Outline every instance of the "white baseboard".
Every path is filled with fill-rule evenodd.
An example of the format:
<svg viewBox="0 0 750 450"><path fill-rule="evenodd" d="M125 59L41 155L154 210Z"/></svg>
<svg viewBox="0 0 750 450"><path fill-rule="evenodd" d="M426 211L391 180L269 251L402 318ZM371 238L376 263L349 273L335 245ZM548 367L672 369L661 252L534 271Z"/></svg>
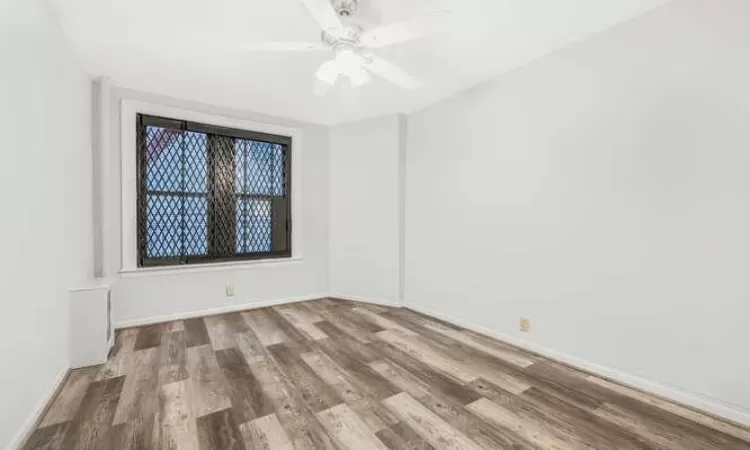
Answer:
<svg viewBox="0 0 750 450"><path fill-rule="evenodd" d="M331 294L327 296L335 299L347 300L352 301L372 304L380 306L393 307L401 307L402 305L399 301L380 300L343 294Z"/></svg>
<svg viewBox="0 0 750 450"><path fill-rule="evenodd" d="M37 404L8 444L5 450L15 450L20 449L29 438L35 429L38 423L42 418L42 414L44 414L47 406L51 401L60 388L70 369L66 368L56 375L50 387L41 398Z"/></svg>
<svg viewBox="0 0 750 450"><path fill-rule="evenodd" d="M413 310L445 321L467 329L530 351L551 359L565 363L604 378L612 380L631 387L645 391L682 405L686 405L746 426L750 426L750 412L735 406L727 404L719 400L630 374L594 363L577 357L554 350L480 326L447 316L429 308L411 304L402 305Z"/></svg>
<svg viewBox="0 0 750 450"><path fill-rule="evenodd" d="M223 314L266 307L312 300L328 297L327 293L311 295L279 300L248 302L243 304L229 305L209 309L175 313L166 315L129 319L115 322L115 329L135 327L187 319L213 315Z"/></svg>

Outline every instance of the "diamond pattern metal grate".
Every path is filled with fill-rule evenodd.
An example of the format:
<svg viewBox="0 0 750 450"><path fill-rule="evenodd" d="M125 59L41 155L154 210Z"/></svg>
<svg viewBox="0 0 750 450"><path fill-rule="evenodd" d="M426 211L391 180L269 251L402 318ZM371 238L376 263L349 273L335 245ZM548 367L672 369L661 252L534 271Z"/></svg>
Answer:
<svg viewBox="0 0 750 450"><path fill-rule="evenodd" d="M141 265L180 264L290 255L289 200L288 196L290 163L288 158L289 138L279 137L275 143L268 135L262 135L263 140L252 139L251 132L221 129L202 125L191 127L191 123L140 115L138 132L139 158L139 261Z"/></svg>
<svg viewBox="0 0 750 450"><path fill-rule="evenodd" d="M260 142L245 140L236 140L235 144L236 150L236 166L237 170L236 183L236 189L239 194L251 194L277 196L283 195L285 188L284 183L285 179L284 150L281 145L264 142Z"/></svg>
<svg viewBox="0 0 750 450"><path fill-rule="evenodd" d="M265 200L241 199L237 211L237 253L268 252L271 248L271 240L272 236L271 229L271 201Z"/></svg>

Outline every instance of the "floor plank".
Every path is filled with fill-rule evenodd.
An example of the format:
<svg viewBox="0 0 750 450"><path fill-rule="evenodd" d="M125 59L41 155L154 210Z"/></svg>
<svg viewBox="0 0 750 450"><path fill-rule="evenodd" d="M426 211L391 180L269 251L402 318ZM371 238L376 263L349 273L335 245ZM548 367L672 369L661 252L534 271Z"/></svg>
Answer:
<svg viewBox="0 0 750 450"><path fill-rule="evenodd" d="M604 404L594 414L643 439L654 447L677 450L675 449L687 448L680 437L667 427L656 426L652 423L648 423L642 420L630 412L614 405ZM691 447L694 448L703 448L701 447Z"/></svg>
<svg viewBox="0 0 750 450"><path fill-rule="evenodd" d="M138 329L138 334L134 346L134 350L142 350L157 347L161 344L161 335L164 328L162 324L146 326Z"/></svg>
<svg viewBox="0 0 750 450"><path fill-rule="evenodd" d="M471 437L480 447L489 448L515 448L526 443L516 436L497 428L466 412L464 406L480 398L479 396L470 392L461 392L464 388L459 385L451 385L452 381L435 374L428 378L435 381L427 383L426 394L422 393L424 389L418 389L413 393L409 391L419 386L416 382L416 376L401 367L391 363L391 368L401 380L406 380L405 391L430 411L438 416L453 428L467 436Z"/></svg>
<svg viewBox="0 0 750 450"><path fill-rule="evenodd" d="M57 424L35 429L22 449L26 450L30 449L41 450L60 450L62 447L64 437L70 423L59 423Z"/></svg>
<svg viewBox="0 0 750 450"><path fill-rule="evenodd" d="M347 404L361 417L372 432L377 432L398 421L392 413L382 406L378 398L373 397L364 386L356 382L349 374L326 355L318 352L310 352L300 356L321 379L333 388L341 399Z"/></svg>
<svg viewBox="0 0 750 450"><path fill-rule="evenodd" d="M301 358L294 350L283 345L273 346L271 351L275 360L281 368L286 374L287 378L293 382L296 392L298 392L304 402L314 413L340 404L342 401L331 386L327 385Z"/></svg>
<svg viewBox="0 0 750 450"><path fill-rule="evenodd" d="M697 424L683 420L679 416L669 415L654 415L653 409L647 408L638 408L638 404L631 404L626 407L610 403L606 403L595 411L596 415L641 438L648 442L660 447L672 449L681 448L723 449L732 448L750 448L750 444L726 434L707 432L705 428Z"/></svg>
<svg viewBox="0 0 750 450"><path fill-rule="evenodd" d="M184 380L188 378L186 353L187 349L187 332L183 330L165 333L162 340L161 363L159 370L159 384L161 385Z"/></svg>
<svg viewBox="0 0 750 450"><path fill-rule="evenodd" d="M325 339L329 337L314 324L315 320L302 309L291 306L287 307L275 308L276 311L309 339L313 340Z"/></svg>
<svg viewBox="0 0 750 450"><path fill-rule="evenodd" d="M430 395L430 386L426 383L413 375L406 370L388 360L379 360L369 364L371 368L402 390L415 398L419 398Z"/></svg>
<svg viewBox="0 0 750 450"><path fill-rule="evenodd" d="M533 421L541 421L548 427L553 428L567 439L595 449L614 448L623 450L647 448L645 444L630 434L621 430L590 412L566 403L555 397L549 396L534 387L520 396L515 395L503 390L484 380L479 379L468 385L480 395L513 411L516 416L528 418Z"/></svg>
<svg viewBox="0 0 750 450"><path fill-rule="evenodd" d="M70 423L63 440L62 449L94 449L112 448L112 423L119 398L125 381L125 376L91 383L74 418Z"/></svg>
<svg viewBox="0 0 750 450"><path fill-rule="evenodd" d="M199 448L202 450L245 450L244 442L238 427L234 421L233 416L229 410L223 410L206 415L197 419L197 425Z"/></svg>
<svg viewBox="0 0 750 450"><path fill-rule="evenodd" d="M390 449L395 450L435 450L435 447L425 440L406 424L400 422L392 426L377 433L377 437Z"/></svg>
<svg viewBox="0 0 750 450"><path fill-rule="evenodd" d="M530 383L524 380L524 377L517 377L520 367L476 348L449 338L444 335L425 328L421 328L421 333L409 338L424 348L429 348L436 353L446 359L453 361L475 377L482 377L502 388L514 393L519 394L531 387ZM525 364L526 368L532 364ZM420 330L420 327L413 330Z"/></svg>
<svg viewBox="0 0 750 450"><path fill-rule="evenodd" d="M134 366L132 359L133 351L138 333L138 329L131 328L116 332L115 344L106 363L101 367L94 380L95 382L127 375L127 371Z"/></svg>
<svg viewBox="0 0 750 450"><path fill-rule="evenodd" d="M417 333L385 317L363 307L356 307L352 309L352 311L362 316L372 323L386 330L395 330L400 332L405 335L413 335Z"/></svg>
<svg viewBox="0 0 750 450"><path fill-rule="evenodd" d="M187 348L187 364L189 376L189 389L193 413L196 418L219 411L231 408L231 402L227 392L228 386L222 370L219 366L212 347L208 345Z"/></svg>
<svg viewBox="0 0 750 450"><path fill-rule="evenodd" d="M203 319L206 325L206 329L208 332L208 336L211 340L211 344L214 350L223 350L227 348L235 347L237 344L234 338L234 330L227 315L223 315L221 316L210 316Z"/></svg>
<svg viewBox="0 0 750 450"><path fill-rule="evenodd" d="M198 443L197 424L196 419L193 415L193 409L191 405L190 386L189 381L180 381L163 385L160 389L160 432L155 436L154 447L158 449L171 450L198 450Z"/></svg>
<svg viewBox="0 0 750 450"><path fill-rule="evenodd" d="M418 360L438 371L448 376L461 383L469 383L478 377L454 360L450 358L433 351L430 347L415 340L410 336L391 330L387 330L375 334L381 340L408 354L413 358Z"/></svg>
<svg viewBox="0 0 750 450"><path fill-rule="evenodd" d="M303 396L294 383L273 357L250 364L252 372L260 382L265 393L274 404L277 417L291 440L295 449L336 449L335 444L307 405Z"/></svg>
<svg viewBox="0 0 750 450"><path fill-rule="evenodd" d="M143 353L142 364L135 366L133 370L125 379L113 421L113 425L118 425L138 419L149 421L156 412L157 404L158 372L160 365L160 349L156 347L137 351Z"/></svg>
<svg viewBox="0 0 750 450"><path fill-rule="evenodd" d="M262 360L267 357L267 351L260 341L252 331L248 331L239 333L234 334L236 346L243 355L246 361L250 363Z"/></svg>
<svg viewBox="0 0 750 450"><path fill-rule="evenodd" d="M438 393L443 397L450 399L453 402L463 405L470 403L480 398L475 392L464 384L456 381L442 373L437 371L420 361L412 358L407 354L396 349L386 345L378 347L383 356L393 368L399 371L404 378L414 380L415 378L419 380L427 386L429 394ZM406 387L402 387L402 390L406 391ZM388 379L392 382L395 380Z"/></svg>
<svg viewBox="0 0 750 450"><path fill-rule="evenodd" d="M361 343L366 344L372 341L372 334L385 329L371 322L361 315L354 312L349 308L336 303L323 306L320 308L320 316L326 321ZM323 330L326 334L330 334Z"/></svg>
<svg viewBox="0 0 750 450"><path fill-rule="evenodd" d="M368 426L344 403L335 407L319 412L318 417L321 422L341 446L345 448L360 449L388 450L386 446L380 441Z"/></svg>
<svg viewBox="0 0 750 450"><path fill-rule="evenodd" d="M305 334L297 328L273 308L268 308L265 312L265 318L277 328L282 331L286 338L282 346L292 349L298 354L313 350L313 341ZM281 344L277 344L268 347L276 347L281 346Z"/></svg>
<svg viewBox="0 0 750 450"><path fill-rule="evenodd" d="M602 387L656 407L668 412L700 424L731 436L750 442L750 430L744 429L740 427L685 407L680 406L657 397L649 395L644 393L604 379L592 376L588 376L587 380Z"/></svg>
<svg viewBox="0 0 750 450"><path fill-rule="evenodd" d="M485 343L485 340L480 340L468 333L454 328L448 327L439 323L412 314L407 316L413 320L420 326L427 330L441 334L457 342L471 347L505 361L523 368L530 366L536 361L536 358L526 355L502 345ZM405 312L399 315L404 316Z"/></svg>
<svg viewBox="0 0 750 450"><path fill-rule="evenodd" d="M98 372L99 367L89 367L71 371L65 383L61 389L60 393L47 411L39 426L43 428L69 421L74 417L89 386Z"/></svg>
<svg viewBox="0 0 750 450"><path fill-rule="evenodd" d="M441 419L407 394L403 393L384 400L384 404L424 439L436 448L462 450L477 450L482 449L476 443Z"/></svg>
<svg viewBox="0 0 750 450"><path fill-rule="evenodd" d="M184 326L187 333L187 343L188 347L192 347L206 345L211 343L203 318L195 318L193 319L188 319L184 321Z"/></svg>
<svg viewBox="0 0 750 450"><path fill-rule="evenodd" d="M588 374L460 327L412 311L329 299L306 302L116 331L115 345L105 365L72 372L22 449L253 449L338 450L376 448L435 450L439 449L562 448L613 449L750 450L750 430Z"/></svg>
<svg viewBox="0 0 750 450"><path fill-rule="evenodd" d="M115 448L119 450L139 450L152 448L154 437L156 414L149 416L138 416L127 422L116 425L112 427L111 448Z"/></svg>
<svg viewBox="0 0 750 450"><path fill-rule="evenodd" d="M331 339L317 341L316 345L325 349L335 359L347 359L349 362L366 363L380 358L377 352L372 349L370 345L351 338L351 336L330 322L326 321L322 321L315 324L328 335ZM372 335L370 342L378 340ZM332 355L334 354L339 355L340 358Z"/></svg>
<svg viewBox="0 0 750 450"><path fill-rule="evenodd" d="M240 429L245 445L247 449L262 450L293 450L294 447L289 437L275 414L271 414L240 425Z"/></svg>
<svg viewBox="0 0 750 450"><path fill-rule="evenodd" d="M286 342L288 338L284 332L276 325L274 321L269 318L267 309L261 309L252 311L243 312L242 315L263 346L270 346Z"/></svg>
<svg viewBox="0 0 750 450"><path fill-rule="evenodd" d="M171 333L181 331L185 331L184 321L180 320L179 320L163 324L165 325L164 332L167 333Z"/></svg>
<svg viewBox="0 0 750 450"><path fill-rule="evenodd" d="M484 398L466 406L466 408L485 420L510 430L517 434L521 439L538 447L554 450L577 449L584 449L590 447L574 442L566 442L558 438L554 433L547 430L544 426L529 420L524 420L524 418Z"/></svg>
<svg viewBox="0 0 750 450"><path fill-rule="evenodd" d="M274 409L272 402L266 396L260 384L253 374L242 353L236 348L231 348L217 351L216 356L219 365L222 369L227 383L227 393L231 401L235 422L239 424L273 413Z"/></svg>

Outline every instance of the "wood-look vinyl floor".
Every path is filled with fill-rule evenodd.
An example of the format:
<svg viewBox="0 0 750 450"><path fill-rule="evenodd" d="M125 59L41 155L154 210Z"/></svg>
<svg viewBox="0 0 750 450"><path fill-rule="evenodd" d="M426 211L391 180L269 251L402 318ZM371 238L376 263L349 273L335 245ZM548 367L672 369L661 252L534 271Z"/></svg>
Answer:
<svg viewBox="0 0 750 450"><path fill-rule="evenodd" d="M115 349L105 365L73 371L24 448L31 449L536 449L750 449L750 431L631 389L583 373L472 332L411 311L328 299L118 331Z"/></svg>

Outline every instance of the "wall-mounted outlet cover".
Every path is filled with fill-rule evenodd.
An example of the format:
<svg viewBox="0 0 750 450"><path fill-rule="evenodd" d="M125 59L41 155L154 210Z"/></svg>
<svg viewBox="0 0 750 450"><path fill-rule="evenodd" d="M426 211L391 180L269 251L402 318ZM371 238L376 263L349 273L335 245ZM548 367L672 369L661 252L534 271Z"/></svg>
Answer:
<svg viewBox="0 0 750 450"><path fill-rule="evenodd" d="M227 284L225 288L225 293L226 297L234 297L235 295L235 289L233 284Z"/></svg>
<svg viewBox="0 0 750 450"><path fill-rule="evenodd" d="M520 319L519 327L520 331L525 332L529 332L530 330L530 319L525 317Z"/></svg>

